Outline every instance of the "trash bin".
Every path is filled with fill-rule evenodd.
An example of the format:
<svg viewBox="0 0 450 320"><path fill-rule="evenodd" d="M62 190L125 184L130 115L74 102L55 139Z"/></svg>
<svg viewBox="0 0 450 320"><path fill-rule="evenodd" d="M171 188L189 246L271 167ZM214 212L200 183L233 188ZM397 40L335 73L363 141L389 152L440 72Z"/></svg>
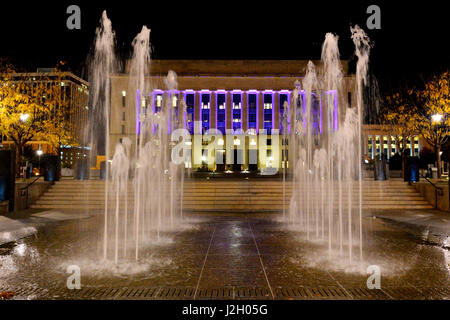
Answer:
<svg viewBox="0 0 450 320"><path fill-rule="evenodd" d="M5 201L9 200L10 189L10 177L5 175L4 176L0 176L0 201Z"/></svg>
<svg viewBox="0 0 450 320"><path fill-rule="evenodd" d="M44 181L49 181L53 182L55 181L59 181L60 173L60 157L55 155L48 155L43 159L44 169Z"/></svg>
<svg viewBox="0 0 450 320"><path fill-rule="evenodd" d="M81 159L77 160L74 166L74 178L77 180L88 180L90 175L89 174L89 163L87 159Z"/></svg>
<svg viewBox="0 0 450 320"><path fill-rule="evenodd" d="M102 161L100 164L100 179L102 180L106 180L106 161Z"/></svg>
<svg viewBox="0 0 450 320"><path fill-rule="evenodd" d="M16 168L15 159L15 152L10 150L0 150L0 201L8 201L8 211L11 212L14 210L15 184L15 172Z"/></svg>
<svg viewBox="0 0 450 320"><path fill-rule="evenodd" d="M374 179L378 181L383 181L387 180L386 169L386 163L384 159L376 159L374 163Z"/></svg>
<svg viewBox="0 0 450 320"><path fill-rule="evenodd" d="M433 179L437 179L438 177L438 168L434 167L432 167L431 170L431 178Z"/></svg>

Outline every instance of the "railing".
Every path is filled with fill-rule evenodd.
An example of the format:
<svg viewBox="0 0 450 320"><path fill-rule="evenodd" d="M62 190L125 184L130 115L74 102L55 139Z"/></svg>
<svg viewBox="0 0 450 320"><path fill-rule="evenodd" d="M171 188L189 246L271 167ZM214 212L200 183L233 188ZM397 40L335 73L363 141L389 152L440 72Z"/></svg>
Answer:
<svg viewBox="0 0 450 320"><path fill-rule="evenodd" d="M438 196L443 196L444 194L444 189L435 185L432 181L429 180L426 176L419 174L422 178L426 180L427 182L433 186L435 193L435 208L438 208Z"/></svg>
<svg viewBox="0 0 450 320"><path fill-rule="evenodd" d="M37 177L37 178L30 183L28 184L24 187L20 189L22 198L24 195L26 198L25 209L28 209L29 207L29 188L37 181L42 177L40 176Z"/></svg>

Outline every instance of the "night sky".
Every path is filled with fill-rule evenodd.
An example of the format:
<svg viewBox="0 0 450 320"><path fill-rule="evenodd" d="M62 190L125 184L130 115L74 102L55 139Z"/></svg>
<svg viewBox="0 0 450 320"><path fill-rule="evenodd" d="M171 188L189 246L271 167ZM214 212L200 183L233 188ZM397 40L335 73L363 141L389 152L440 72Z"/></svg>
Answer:
<svg viewBox="0 0 450 320"><path fill-rule="evenodd" d="M118 48L123 56L129 54L132 40L145 24L151 29L152 57L159 59L319 59L323 40L326 32L332 32L340 36L341 58L355 61L353 44L350 38L350 26L358 24L365 29L374 43L371 59L371 69L383 88L393 87L405 81L413 81L449 67L448 34L448 13L442 3L429 1L419 3L391 1L359 1L354 3L347 1L326 2L322 1L210 1L157 1L125 1L64 1L53 2L35 1L15 1L7 7L2 5L0 57L11 57L16 65L32 71L39 67L53 67L58 60L66 60L75 73L83 75L86 60L102 11L106 9L116 31ZM82 30L67 30L66 25L66 8L71 4L78 4L81 9ZM366 23L368 16L366 10L369 4L378 4L381 9L381 30L367 30Z"/></svg>

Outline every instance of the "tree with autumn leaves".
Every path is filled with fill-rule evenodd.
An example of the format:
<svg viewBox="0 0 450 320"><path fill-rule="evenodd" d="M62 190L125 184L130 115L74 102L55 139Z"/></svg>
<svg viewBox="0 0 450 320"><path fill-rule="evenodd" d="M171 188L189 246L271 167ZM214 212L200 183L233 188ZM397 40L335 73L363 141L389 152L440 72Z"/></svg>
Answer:
<svg viewBox="0 0 450 320"><path fill-rule="evenodd" d="M32 140L44 141L51 145L55 151L59 150L60 146L64 144L74 144L76 139L73 135L72 125L70 120L72 112L69 107L69 99L65 97L62 85L64 76L64 72L56 72L51 75L47 74L30 75L21 74L19 78L13 66L3 61L0 68L0 133L14 143L16 154L16 170L22 165L25 145Z"/></svg>
<svg viewBox="0 0 450 320"><path fill-rule="evenodd" d="M406 159L407 141L416 135L416 128L412 125L417 114L414 109L414 105L409 99L408 95L405 95L405 91L400 91L386 97L385 102L386 112L384 112L384 129L394 137L396 142L396 149L402 158L402 175L403 177L406 166Z"/></svg>
<svg viewBox="0 0 450 320"><path fill-rule="evenodd" d="M411 88L403 90L386 97L385 102L387 109L385 116L385 122L397 136L403 136L403 145L400 149L404 155L406 140L414 135L419 135L427 141L434 149L437 161L438 168L440 168L440 156L441 148L447 141L450 136L450 72L446 71L438 75L433 76L430 80L426 82L422 88ZM440 170L438 170L438 177L440 177Z"/></svg>

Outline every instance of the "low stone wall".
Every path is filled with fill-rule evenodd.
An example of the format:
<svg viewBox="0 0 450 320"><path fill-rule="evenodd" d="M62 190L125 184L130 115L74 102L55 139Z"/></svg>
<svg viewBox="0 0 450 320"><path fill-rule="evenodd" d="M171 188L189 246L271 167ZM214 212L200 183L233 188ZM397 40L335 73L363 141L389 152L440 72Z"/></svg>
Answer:
<svg viewBox="0 0 450 320"><path fill-rule="evenodd" d="M449 211L449 202L448 185L440 183L436 185L444 190L443 191L442 195L439 195L439 191L434 188L431 184L425 181L421 181L421 182L413 184L416 188L426 200L436 208L445 211Z"/></svg>
<svg viewBox="0 0 450 320"><path fill-rule="evenodd" d="M46 181L37 181L28 188L28 199L27 196L26 190L21 190L27 186L27 183L16 182L15 187L15 211L23 210L27 208L27 202L30 206L34 202L39 199L39 198L52 184L52 182Z"/></svg>

